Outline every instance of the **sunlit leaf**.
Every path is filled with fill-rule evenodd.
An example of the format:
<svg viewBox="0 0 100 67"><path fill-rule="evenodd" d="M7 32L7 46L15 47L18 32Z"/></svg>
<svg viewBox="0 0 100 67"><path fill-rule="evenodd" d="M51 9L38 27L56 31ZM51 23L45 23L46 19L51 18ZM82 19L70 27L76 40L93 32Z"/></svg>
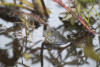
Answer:
<svg viewBox="0 0 100 67"><path fill-rule="evenodd" d="M30 54L26 53L24 53L23 57L27 60L31 59L30 58Z"/></svg>
<svg viewBox="0 0 100 67"><path fill-rule="evenodd" d="M42 7L45 7L47 12L49 15L51 12L47 7L46 9L45 4L44 6L41 0L35 0L35 1L38 5L39 10L44 17L45 13L45 9ZM44 1L43 0L43 2L44 2Z"/></svg>
<svg viewBox="0 0 100 67"><path fill-rule="evenodd" d="M31 4L33 3L31 3L26 0L19 0L19 1L28 6L32 8L33 8L35 7Z"/></svg>
<svg viewBox="0 0 100 67"><path fill-rule="evenodd" d="M11 6L19 7L24 9L32 11L31 10L31 9L25 6L23 6L19 4L18 5L13 3L5 3L7 2L4 3L0 2L0 5Z"/></svg>
<svg viewBox="0 0 100 67"><path fill-rule="evenodd" d="M70 19L72 16L71 14L67 14L62 20L63 21Z"/></svg>
<svg viewBox="0 0 100 67"><path fill-rule="evenodd" d="M85 56L89 57L94 60L98 62L100 62L100 55L98 54L94 51L93 47L88 45L89 46L85 46L84 48L84 52Z"/></svg>
<svg viewBox="0 0 100 67"><path fill-rule="evenodd" d="M71 20L71 24L74 25L75 23L75 19L73 17Z"/></svg>
<svg viewBox="0 0 100 67"><path fill-rule="evenodd" d="M94 10L97 16L100 18L100 15L94 7Z"/></svg>
<svg viewBox="0 0 100 67"><path fill-rule="evenodd" d="M47 13L50 14L51 12L47 7Z"/></svg>
<svg viewBox="0 0 100 67"><path fill-rule="evenodd" d="M77 9L80 14L81 11L81 6L79 2L77 5Z"/></svg>
<svg viewBox="0 0 100 67"><path fill-rule="evenodd" d="M79 0L84 3L95 2L97 0Z"/></svg>

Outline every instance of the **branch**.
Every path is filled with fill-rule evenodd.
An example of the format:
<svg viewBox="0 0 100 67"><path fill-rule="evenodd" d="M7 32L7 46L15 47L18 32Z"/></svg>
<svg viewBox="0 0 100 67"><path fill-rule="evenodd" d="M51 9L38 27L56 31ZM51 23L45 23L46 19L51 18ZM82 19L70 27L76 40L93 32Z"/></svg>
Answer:
<svg viewBox="0 0 100 67"><path fill-rule="evenodd" d="M75 14L72 10L71 8L67 7L66 6L61 0L52 0L57 3L64 8L65 8L68 13L69 13L75 18L79 21L80 21L83 26L90 32L93 34L96 34L96 32L89 27L86 23L84 19L80 16L80 17ZM79 14L78 13L78 15L79 15Z"/></svg>

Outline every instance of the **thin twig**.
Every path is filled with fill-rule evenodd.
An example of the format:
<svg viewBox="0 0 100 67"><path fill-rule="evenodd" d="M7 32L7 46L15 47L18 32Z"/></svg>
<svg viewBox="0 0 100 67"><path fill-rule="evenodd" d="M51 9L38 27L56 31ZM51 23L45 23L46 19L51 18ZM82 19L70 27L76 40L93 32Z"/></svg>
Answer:
<svg viewBox="0 0 100 67"><path fill-rule="evenodd" d="M44 44L42 44L41 47L40 60L41 58L41 67L43 67L43 54Z"/></svg>

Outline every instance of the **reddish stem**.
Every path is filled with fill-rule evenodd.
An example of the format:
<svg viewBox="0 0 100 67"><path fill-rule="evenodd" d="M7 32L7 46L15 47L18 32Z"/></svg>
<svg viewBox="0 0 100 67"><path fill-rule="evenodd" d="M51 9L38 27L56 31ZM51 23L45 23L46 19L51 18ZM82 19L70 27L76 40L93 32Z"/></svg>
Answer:
<svg viewBox="0 0 100 67"><path fill-rule="evenodd" d="M75 18L79 21L80 21L83 26L90 32L93 34L96 34L96 32L89 27L86 23L85 20L84 21L82 17L78 17L72 10L71 8L66 7L66 5L60 0L52 0L57 3L66 9L67 13L68 12Z"/></svg>

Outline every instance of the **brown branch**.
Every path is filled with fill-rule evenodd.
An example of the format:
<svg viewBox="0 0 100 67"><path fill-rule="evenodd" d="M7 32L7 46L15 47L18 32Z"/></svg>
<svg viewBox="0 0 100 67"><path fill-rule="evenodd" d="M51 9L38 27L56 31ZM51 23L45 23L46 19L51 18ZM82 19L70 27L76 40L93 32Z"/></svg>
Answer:
<svg viewBox="0 0 100 67"><path fill-rule="evenodd" d="M44 0L40 0L42 4L44 11L45 16L48 17L48 13L46 7L44 3Z"/></svg>

